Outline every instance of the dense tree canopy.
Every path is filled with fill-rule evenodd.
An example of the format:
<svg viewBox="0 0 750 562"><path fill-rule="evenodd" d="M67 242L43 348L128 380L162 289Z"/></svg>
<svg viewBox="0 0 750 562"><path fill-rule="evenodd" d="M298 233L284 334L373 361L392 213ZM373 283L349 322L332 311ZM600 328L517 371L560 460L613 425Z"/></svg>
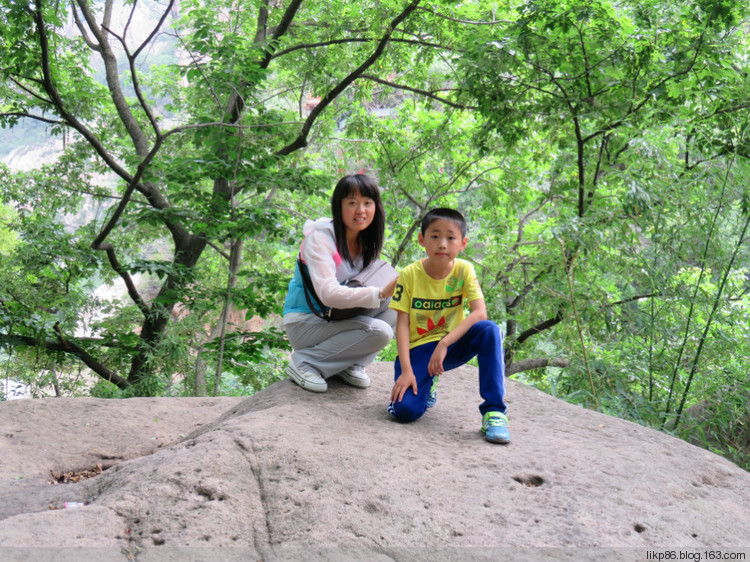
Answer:
<svg viewBox="0 0 750 562"><path fill-rule="evenodd" d="M678 432L747 464L750 385L743 368L748 356L748 128L747 7L727 1L533 0L515 2L390 0L356 2L284 0L138 2L0 1L0 121L6 137L42 135L62 141L53 159L29 170L2 167L0 202L0 355L6 376L65 393L82 392L86 372L102 380L90 391L102 396L252 392L278 379L285 341L277 320L304 219L327 214L327 195L340 174L364 170L379 179L388 213L387 258L400 267L421 255L415 240L419 217L432 205L453 205L465 212L470 222L468 256L476 265L492 318L505 326L507 372L547 391L584 405ZM123 287L123 301L103 299L101 288L116 281ZM256 316L253 329L239 319Z"/></svg>

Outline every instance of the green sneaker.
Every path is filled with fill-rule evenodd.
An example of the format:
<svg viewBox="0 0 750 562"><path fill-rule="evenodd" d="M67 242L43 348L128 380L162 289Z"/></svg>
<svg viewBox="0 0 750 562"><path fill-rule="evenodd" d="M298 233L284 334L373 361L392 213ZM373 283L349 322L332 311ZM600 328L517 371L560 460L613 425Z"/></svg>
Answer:
<svg viewBox="0 0 750 562"><path fill-rule="evenodd" d="M426 407L429 408L433 407L436 403L437 399L436 394L436 388L439 380L439 376L432 376L432 384L428 396Z"/></svg>
<svg viewBox="0 0 750 562"><path fill-rule="evenodd" d="M491 411L484 414L481 431L485 434L485 438L488 442L505 444L510 442L510 434L507 426L508 422L507 416L503 413L495 411Z"/></svg>

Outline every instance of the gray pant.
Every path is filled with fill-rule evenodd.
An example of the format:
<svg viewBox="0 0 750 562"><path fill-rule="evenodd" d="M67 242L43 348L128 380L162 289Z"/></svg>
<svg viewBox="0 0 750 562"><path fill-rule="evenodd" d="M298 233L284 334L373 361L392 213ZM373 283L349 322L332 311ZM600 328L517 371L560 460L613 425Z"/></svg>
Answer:
<svg viewBox="0 0 750 562"><path fill-rule="evenodd" d="M298 369L316 371L324 378L328 378L353 365L368 366L393 337L397 314L394 310L389 309L374 317L362 315L346 320L329 322L310 314L297 321L285 324L285 328L289 342L294 350L290 359Z"/></svg>

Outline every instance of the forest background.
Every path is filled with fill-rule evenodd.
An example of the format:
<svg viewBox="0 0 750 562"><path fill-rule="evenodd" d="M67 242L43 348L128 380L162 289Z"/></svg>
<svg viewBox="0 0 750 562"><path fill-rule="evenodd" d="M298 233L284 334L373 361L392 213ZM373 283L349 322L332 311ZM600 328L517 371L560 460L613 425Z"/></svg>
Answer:
<svg viewBox="0 0 750 562"><path fill-rule="evenodd" d="M463 256L475 263L491 317L504 327L507 374L562 399L679 435L750 468L749 289L750 162L747 2L725 0L342 1L264 0L92 1L0 0L0 157L46 146L54 156L28 169L0 166L0 376L29 385L34 395L87 395L106 397L251 394L282 378L288 347L278 320L305 219L328 215L330 190L341 175L363 171L378 179L388 216L384 257L400 268L423 255L415 239L421 214L434 205L456 206L468 215L470 244ZM105 299L101 288L121 284L123 299ZM379 358L393 360L393 344Z"/></svg>

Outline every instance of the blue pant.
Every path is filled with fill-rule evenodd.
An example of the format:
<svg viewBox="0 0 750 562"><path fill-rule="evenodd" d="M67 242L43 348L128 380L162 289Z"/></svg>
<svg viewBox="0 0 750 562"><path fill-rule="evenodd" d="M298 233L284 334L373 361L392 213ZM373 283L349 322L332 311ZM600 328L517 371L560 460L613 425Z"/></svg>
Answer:
<svg viewBox="0 0 750 562"><path fill-rule="evenodd" d="M504 394L504 358L502 336L498 326L492 321L486 320L475 323L460 340L449 346L443 365L445 372L463 365L476 356L478 360L479 370L479 394L485 401L478 407L482 415L489 411L506 412L506 406L503 400ZM401 401L391 403L389 410L396 419L403 422L411 422L422 416L426 410L428 396L432 383L432 379L428 372L428 363L438 342L434 341L410 349L411 365L417 381L418 394L415 394L411 388L407 389ZM395 381L402 374L400 359L395 359Z"/></svg>

